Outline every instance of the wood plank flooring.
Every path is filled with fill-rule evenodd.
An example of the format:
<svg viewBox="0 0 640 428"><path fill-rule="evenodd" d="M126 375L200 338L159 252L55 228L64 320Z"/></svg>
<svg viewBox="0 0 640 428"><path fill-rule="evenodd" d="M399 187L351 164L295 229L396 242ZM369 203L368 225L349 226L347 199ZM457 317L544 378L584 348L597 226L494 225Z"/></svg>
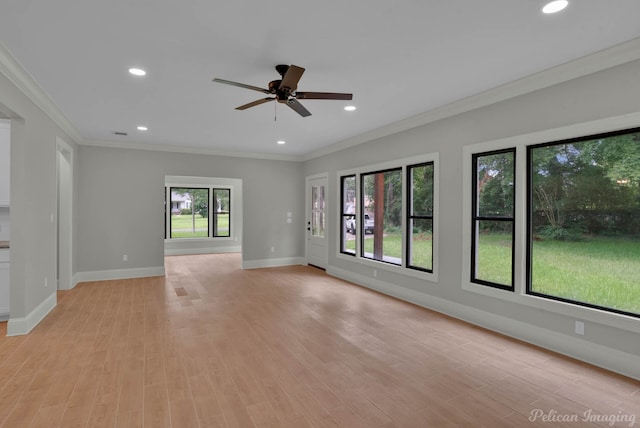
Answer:
<svg viewBox="0 0 640 428"><path fill-rule="evenodd" d="M82 283L70 291L59 292L58 306L29 336L6 337L6 323L0 324L0 427L15 427L296 427L421 427L640 426L640 383L330 277L320 270L302 266L242 271L238 254L167 257L167 277ZM585 413L604 416L608 420L584 421ZM544 414L530 421L535 408Z"/></svg>

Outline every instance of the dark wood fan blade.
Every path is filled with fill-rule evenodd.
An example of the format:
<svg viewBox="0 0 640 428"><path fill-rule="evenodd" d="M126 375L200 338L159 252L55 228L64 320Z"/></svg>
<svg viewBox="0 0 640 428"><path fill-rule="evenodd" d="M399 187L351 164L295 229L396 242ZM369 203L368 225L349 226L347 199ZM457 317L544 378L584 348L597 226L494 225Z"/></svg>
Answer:
<svg viewBox="0 0 640 428"><path fill-rule="evenodd" d="M290 90L287 92L294 92L297 87L297 85L305 70L304 68L293 65L290 65L287 71L283 77L281 82L279 86L279 90L285 90L286 87Z"/></svg>
<svg viewBox="0 0 640 428"><path fill-rule="evenodd" d="M292 98L286 102L287 105L303 117L306 117L311 115L311 113L300 103L296 100L296 99Z"/></svg>
<svg viewBox="0 0 640 428"><path fill-rule="evenodd" d="M215 78L213 80L214 82L226 84L239 87L256 91L262 92L266 94L270 94L271 92L270 90L261 88L259 87L245 84L227 80Z"/></svg>
<svg viewBox="0 0 640 428"><path fill-rule="evenodd" d="M244 105L237 107L236 110L244 110L264 103L275 100L275 98L274 97L270 97L268 98L260 99Z"/></svg>
<svg viewBox="0 0 640 428"><path fill-rule="evenodd" d="M296 92L295 96L298 99L317 99L340 100L353 100L353 94L347 93L340 93L318 92Z"/></svg>

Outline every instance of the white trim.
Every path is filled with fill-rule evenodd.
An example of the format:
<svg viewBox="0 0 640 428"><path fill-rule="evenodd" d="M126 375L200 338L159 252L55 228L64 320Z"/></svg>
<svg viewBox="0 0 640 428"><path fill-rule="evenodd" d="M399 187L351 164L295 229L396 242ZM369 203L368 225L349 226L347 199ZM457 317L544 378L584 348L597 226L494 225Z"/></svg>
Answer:
<svg viewBox="0 0 640 428"><path fill-rule="evenodd" d="M640 357L636 355L592 343L586 340L552 331L510 318L505 317L464 305L377 280L349 271L334 267L329 267L328 274L356 284L382 293L462 320L482 327L541 347L635 379L640 380Z"/></svg>
<svg viewBox="0 0 640 428"><path fill-rule="evenodd" d="M56 136L56 190L57 194L56 201L56 226L57 230L56 237L56 247L58 263L56 267L58 283L58 289L63 290L68 290L74 287L72 280L73 274L73 266L74 242L73 235L74 213L74 177L75 173L74 156L74 149L63 139ZM70 173L69 171L70 188L63 188L60 184L60 158L68 159ZM67 191L68 200L65 206L59 206L62 189ZM60 232L61 229L68 232L64 237ZM59 215L61 209L65 210L62 215ZM62 278L63 282L59 282ZM61 228L62 225L66 226Z"/></svg>
<svg viewBox="0 0 640 428"><path fill-rule="evenodd" d="M79 279L80 277L78 273L74 273L76 274L73 274L71 282L71 289L75 288L76 285L81 282Z"/></svg>
<svg viewBox="0 0 640 428"><path fill-rule="evenodd" d="M640 333L640 319L607 311L530 295L526 293L526 183L527 179L526 162L526 147L532 145L627 129L637 127L640 122L640 112L608 118L492 141L470 145L463 147L462 168L463 182L462 199L462 231L461 285L463 290L497 299L548 311L588 322L601 324L633 332ZM506 291L476 284L470 282L471 235L470 231L471 205L471 184L472 154L516 147L516 195L515 216L516 220L514 264L514 291Z"/></svg>
<svg viewBox="0 0 640 428"><path fill-rule="evenodd" d="M11 156L11 120L2 118L0 118L0 150L2 153L2 158L0 167L3 176L1 180L6 182L2 182L3 191L0 195L0 207L10 207L11 203L10 190ZM1 198L6 197L6 200Z"/></svg>
<svg viewBox="0 0 640 428"><path fill-rule="evenodd" d="M7 326L7 336L14 336L27 334L41 322L57 305L57 294L55 291L42 302L24 318L9 318Z"/></svg>
<svg viewBox="0 0 640 428"><path fill-rule="evenodd" d="M4 74L18 89L34 103L61 128L77 143L81 142L83 138L63 112L38 84L35 80L0 41L0 73Z"/></svg>
<svg viewBox="0 0 640 428"><path fill-rule="evenodd" d="M242 269L253 269L285 266L302 265L306 265L306 259L303 257L291 257L289 258L270 259L254 260L242 261Z"/></svg>
<svg viewBox="0 0 640 428"><path fill-rule="evenodd" d="M503 85L425 112L361 134L302 156L302 161L307 161L397 133L493 104L591 74L640 59L640 37L606 49L525 77Z"/></svg>
<svg viewBox="0 0 640 428"><path fill-rule="evenodd" d="M224 247L213 247L191 248L177 248L169 249L165 247L165 256L182 255L205 254L235 253L241 253L241 246L237 245L236 246Z"/></svg>
<svg viewBox="0 0 640 428"><path fill-rule="evenodd" d="M292 155L280 155L253 153L235 152L199 147L193 147L135 142L111 141L107 140L85 139L81 144L87 146L113 148L120 148L136 150L147 150L165 152L189 154L199 154L225 157L283 161L292 161L296 162L303 161L302 156Z"/></svg>
<svg viewBox="0 0 640 428"><path fill-rule="evenodd" d="M148 277L165 276L165 270L164 265L160 267L137 268L125 269L120 269L97 271L78 272L74 277L74 286L82 282L86 282L123 279L139 278Z"/></svg>

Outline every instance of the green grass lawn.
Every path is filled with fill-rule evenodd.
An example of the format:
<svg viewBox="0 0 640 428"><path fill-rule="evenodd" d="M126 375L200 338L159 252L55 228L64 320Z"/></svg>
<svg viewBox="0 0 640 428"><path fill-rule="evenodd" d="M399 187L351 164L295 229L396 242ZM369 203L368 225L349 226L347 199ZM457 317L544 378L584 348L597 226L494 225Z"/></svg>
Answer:
<svg viewBox="0 0 640 428"><path fill-rule="evenodd" d="M596 237L583 242L574 242L547 240L533 242L532 288L534 292L614 309L640 314L640 240L617 238ZM510 241L503 234L481 234L480 238L478 278L505 284L510 284Z"/></svg>
<svg viewBox="0 0 640 428"><path fill-rule="evenodd" d="M640 314L640 240L634 239L596 237L583 242L545 241L535 241L533 246L532 291L539 293L610 308L632 313ZM478 264L478 278L500 284L511 285L511 243L509 235L499 234L481 234L479 241ZM413 266L432 267L431 240L415 239L414 244ZM384 255L397 258L401 257L401 236L397 234L389 234L384 237ZM366 235L364 253L373 253L373 240L371 235ZM355 240L347 240L346 249L355 251Z"/></svg>
<svg viewBox="0 0 640 428"><path fill-rule="evenodd" d="M428 269L432 269L432 243L430 234L415 234L415 238L413 246L413 252L411 260L411 265L417 267ZM401 260L402 254L402 241L400 233L394 234L385 234L383 245L383 256ZM373 248L374 244L373 235L369 234L365 236L364 252L372 255L374 250ZM355 251L355 240L350 240L346 242L346 249Z"/></svg>
<svg viewBox="0 0 640 428"><path fill-rule="evenodd" d="M640 314L640 240L605 238L599 237L583 242L548 241L534 242L533 251L532 282L532 291L634 313Z"/></svg>
<svg viewBox="0 0 640 428"><path fill-rule="evenodd" d="M195 219L195 231L194 228L192 216L188 215L171 215L171 238L189 238L208 237L208 219L196 214ZM218 233L221 235L227 235L229 228L229 214L217 214L218 228Z"/></svg>

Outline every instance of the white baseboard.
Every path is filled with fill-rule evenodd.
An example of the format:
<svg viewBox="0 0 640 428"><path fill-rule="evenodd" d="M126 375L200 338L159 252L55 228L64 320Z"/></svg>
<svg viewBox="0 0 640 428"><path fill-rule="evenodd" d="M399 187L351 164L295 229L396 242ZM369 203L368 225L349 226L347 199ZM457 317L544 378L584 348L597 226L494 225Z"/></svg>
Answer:
<svg viewBox="0 0 640 428"><path fill-rule="evenodd" d="M165 248L165 256L180 255L203 254L209 254L232 253L237 253L241 252L241 246L233 246L229 247L214 247L192 248Z"/></svg>
<svg viewBox="0 0 640 428"><path fill-rule="evenodd" d="M244 261L243 259L242 266L243 269L253 269L260 268L275 267L297 265L302 265L306 264L306 259L303 257L294 257L290 258L268 259L258 260L254 260Z"/></svg>
<svg viewBox="0 0 640 428"><path fill-rule="evenodd" d="M66 288L60 290L70 290L74 288L80 282L82 282L79 279L79 273L76 273L72 275L70 288Z"/></svg>
<svg viewBox="0 0 640 428"><path fill-rule="evenodd" d="M3 307L1 308L0 309L0 322L8 321L10 317L9 308L7 307Z"/></svg>
<svg viewBox="0 0 640 428"><path fill-rule="evenodd" d="M14 336L27 334L41 322L57 304L57 294L55 291L24 318L9 318L7 328L7 336Z"/></svg>
<svg viewBox="0 0 640 428"><path fill-rule="evenodd" d="M335 267L329 267L326 273L362 286L468 322L488 329L588 363L635 379L640 380L640 356L610 348L582 339L539 327L510 318L505 317L423 293L401 287Z"/></svg>
<svg viewBox="0 0 640 428"><path fill-rule="evenodd" d="M81 282L85 282L111 280L137 278L159 276L165 276L165 270L164 265L160 267L138 268L97 271L79 272L74 275L74 286Z"/></svg>

